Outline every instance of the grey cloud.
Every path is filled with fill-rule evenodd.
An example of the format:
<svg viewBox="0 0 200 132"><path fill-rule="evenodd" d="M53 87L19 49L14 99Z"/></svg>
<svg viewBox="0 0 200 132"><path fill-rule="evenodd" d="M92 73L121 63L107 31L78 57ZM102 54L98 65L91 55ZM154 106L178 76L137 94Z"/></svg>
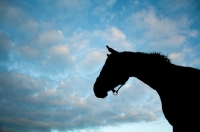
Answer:
<svg viewBox="0 0 200 132"><path fill-rule="evenodd" d="M11 24L11 25L15 23L19 23L18 24L23 22L23 17L24 19L25 13L20 8L14 5L12 5L7 1L1 1L0 13L0 17L2 21L0 22L3 22L7 24Z"/></svg>
<svg viewBox="0 0 200 132"><path fill-rule="evenodd" d="M32 93L37 92L47 87L45 85L45 82L41 80L36 78L36 79L30 77L22 74L19 74L10 72L0 73L1 94L2 94L1 97L16 96L22 96L20 95L30 96ZM20 92L17 91L19 90ZM44 87L41 87L42 86Z"/></svg>
<svg viewBox="0 0 200 132"><path fill-rule="evenodd" d="M9 53L10 53L12 46L13 48L13 43L3 31L1 29L0 34L0 61L8 61L9 57Z"/></svg>
<svg viewBox="0 0 200 132"><path fill-rule="evenodd" d="M69 82L67 80L57 83L55 86L49 83L38 78L34 78L21 74L14 73L10 74L6 73L5 74L1 73L1 83L0 95L1 99L0 103L1 115L0 121L2 125L0 128L2 130L7 130L13 131L8 128L10 127L16 130L22 131L26 131L30 129L37 131L63 130L75 130L85 128L89 128L94 129L98 127L112 125L116 125L121 123L130 122L147 121L151 121L156 120L160 116L153 114L155 109L148 109L144 107L139 107L138 108L139 104L135 106L129 104L129 100L136 103L135 99L136 100L144 104L143 99L137 93L137 89L131 86L129 90L133 89L133 91L127 92L126 88L120 91L119 96L115 96L111 95L104 100L96 98L91 91L91 81L87 81L89 82L83 86L85 81L81 82L82 78L76 78L76 77ZM137 99L133 97L137 94L138 98ZM149 100L150 105L154 100ZM83 95L81 91L86 91ZM126 95L128 94L126 93L130 93L130 97ZM80 83L76 83L78 79ZM88 93L87 97L84 96ZM128 97L124 97L125 95Z"/></svg>
<svg viewBox="0 0 200 132"><path fill-rule="evenodd" d="M150 91L142 89L141 90L135 89L142 86L130 83L129 86L125 86L123 91L122 89L118 96L110 95L106 100L100 100L95 97L92 90L94 80L82 77L80 74L76 73L68 75L61 81L57 80L57 83L53 82L45 81L35 76L28 76L27 74L9 73L1 74L1 99L0 106L2 111L0 120L3 125L4 126L0 128L6 130L9 125L18 130L25 131L31 129L37 131L64 130L75 130L83 128L92 128L111 125L116 125L122 123L128 122L151 121L156 120L160 116L153 113L158 109L146 109L150 107L145 105L146 101L142 95L146 92L153 95ZM65 45L59 44L52 46L45 51L46 55L55 57L52 61L50 60L48 65L45 65L51 67L45 71L46 76L53 76L56 74L47 74L47 71L53 70L53 65L58 65L54 63L61 63L56 60L64 61L69 58L62 56L66 56L70 55L70 49ZM31 72L36 73L38 69L41 73L41 67L35 70L34 68L37 68L38 64L34 62L32 65L28 65L24 62L29 60L23 59L23 61L16 66L16 71L23 69L31 75ZM149 101L150 105L152 103L150 99ZM53 61L52 65L49 64ZM131 90L128 92L125 90ZM132 103L129 102L130 99Z"/></svg>
<svg viewBox="0 0 200 132"><path fill-rule="evenodd" d="M61 130L66 131L90 128L95 130L96 127L110 126L128 122L153 121L159 119L162 115L162 111L160 106L159 97L149 87L137 82L130 82L121 89L118 96L113 96L110 91L108 96L105 100L95 98L92 88L94 82L99 72L99 65L105 61L105 56L107 51L102 43L121 48L120 51L124 49L131 49L131 43L127 40L127 36L119 29L115 27L108 27L104 30L88 31L76 31L68 38L60 31L53 26L51 22L57 23L60 19L58 21L52 20L49 22L41 21L39 22L29 16L25 11L15 7L6 8L3 5L0 9L1 13L9 13L7 18L5 14L1 15L3 26L8 25L17 29L21 33L12 35L17 43L13 46L11 40L3 34L0 41L5 41L4 45L0 45L0 53L7 54L11 51L8 69L10 72L0 73L0 131L21 131L42 131ZM68 1L58 1L63 2L59 6L73 8L76 12L82 12L89 6L87 2L74 1L71 3ZM116 0L111 0L106 3L106 10L102 7L96 10L97 15L104 15L102 21L114 14L102 14L101 11L108 10L115 4ZM194 37L198 34L194 31L189 34ZM97 50L93 44L102 48ZM19 20L18 16L21 16L25 19ZM48 12L45 5L45 10L44 15ZM8 56L4 56L4 60L8 60ZM26 33L28 37L22 37ZM13 21L8 21L15 19L17 23ZM22 41L17 38L24 38ZM57 11L56 14L61 17ZM83 19L78 19L79 22ZM74 63L77 63L76 68ZM11 23L6 24L7 21ZM40 2L43 4L46 2Z"/></svg>

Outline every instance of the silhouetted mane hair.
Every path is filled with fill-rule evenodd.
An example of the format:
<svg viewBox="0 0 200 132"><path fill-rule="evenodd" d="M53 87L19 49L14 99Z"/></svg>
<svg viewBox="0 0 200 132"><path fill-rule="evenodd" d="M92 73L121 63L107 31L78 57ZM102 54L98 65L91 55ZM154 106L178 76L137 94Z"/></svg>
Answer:
<svg viewBox="0 0 200 132"><path fill-rule="evenodd" d="M165 116L168 121L173 127L173 132L176 132L194 131L198 130L200 113L199 104L200 73L200 70L195 68L176 65L171 63L170 59L166 56L158 52L149 53L135 52L123 51L125 52L119 52L107 46L108 51L112 54L107 54L107 58L104 65L97 78L93 88L95 96L99 98L104 98L108 96L107 92L111 91L117 96L118 91L127 81L130 77L134 77L140 80L149 86L157 92L160 98L163 112ZM118 90L113 89L119 86ZM182 127L184 130L182 131Z"/></svg>
<svg viewBox="0 0 200 132"><path fill-rule="evenodd" d="M140 52L136 52L134 53L142 56L145 56L150 59L153 60L158 61L156 62L167 63L171 63L170 59L168 58L169 57L162 54L159 52L146 53Z"/></svg>

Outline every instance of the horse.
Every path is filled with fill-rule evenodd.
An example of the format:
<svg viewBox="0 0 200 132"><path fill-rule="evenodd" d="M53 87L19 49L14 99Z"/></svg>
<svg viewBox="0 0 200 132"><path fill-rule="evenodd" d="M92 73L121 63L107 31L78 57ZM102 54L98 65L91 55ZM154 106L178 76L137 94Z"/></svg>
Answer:
<svg viewBox="0 0 200 132"><path fill-rule="evenodd" d="M97 98L104 98L108 95L107 92L112 91L116 95L118 94L118 90L113 89L118 86L122 87L127 81L130 77L134 77L140 80L156 91L160 97L162 108L163 113L168 122L173 126L173 132L185 131L189 129L189 131L198 130L198 125L199 121L195 121L195 119L200 117L198 104L199 104L198 97L198 90L200 82L200 70L195 68L183 66L176 65L172 63L170 59L166 56L158 52L147 53L139 52L133 52L129 51L119 52L113 49L106 45L107 48L110 53L111 54L107 54L107 58L103 67L101 71L94 84L93 89L94 93Z"/></svg>

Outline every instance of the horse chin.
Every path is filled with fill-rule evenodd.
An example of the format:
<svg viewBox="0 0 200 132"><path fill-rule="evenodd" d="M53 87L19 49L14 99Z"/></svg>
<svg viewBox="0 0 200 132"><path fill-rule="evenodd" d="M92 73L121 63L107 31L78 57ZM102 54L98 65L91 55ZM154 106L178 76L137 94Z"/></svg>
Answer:
<svg viewBox="0 0 200 132"><path fill-rule="evenodd" d="M103 98L107 97L108 93L107 95L107 92L103 93L102 92L100 93L95 93L95 96L98 98Z"/></svg>

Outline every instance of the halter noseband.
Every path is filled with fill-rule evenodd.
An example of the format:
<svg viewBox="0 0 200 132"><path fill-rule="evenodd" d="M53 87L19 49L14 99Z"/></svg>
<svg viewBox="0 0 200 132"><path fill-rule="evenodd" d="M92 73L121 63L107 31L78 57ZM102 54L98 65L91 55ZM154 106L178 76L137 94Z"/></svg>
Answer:
<svg viewBox="0 0 200 132"><path fill-rule="evenodd" d="M124 84L122 84L117 90L113 89L112 88L113 95L117 95L119 90Z"/></svg>

